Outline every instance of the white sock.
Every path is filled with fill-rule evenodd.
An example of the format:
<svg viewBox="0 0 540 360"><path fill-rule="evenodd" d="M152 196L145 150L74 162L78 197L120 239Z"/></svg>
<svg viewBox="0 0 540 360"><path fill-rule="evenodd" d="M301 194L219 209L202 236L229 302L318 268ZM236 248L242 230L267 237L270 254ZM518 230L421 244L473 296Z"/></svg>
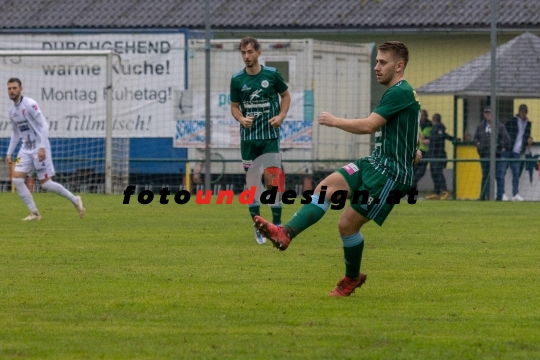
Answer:
<svg viewBox="0 0 540 360"><path fill-rule="evenodd" d="M48 191L55 193L68 199L74 204L78 204L78 199L70 192L62 186L62 185L51 180L49 180L42 184L41 183L42 188Z"/></svg>
<svg viewBox="0 0 540 360"><path fill-rule="evenodd" d="M18 194L25 204L30 211L30 212L34 213L38 213L37 207L36 206L33 200L33 198L27 187L25 183L25 179L21 178L15 178L14 177L13 182L15 184L16 190Z"/></svg>

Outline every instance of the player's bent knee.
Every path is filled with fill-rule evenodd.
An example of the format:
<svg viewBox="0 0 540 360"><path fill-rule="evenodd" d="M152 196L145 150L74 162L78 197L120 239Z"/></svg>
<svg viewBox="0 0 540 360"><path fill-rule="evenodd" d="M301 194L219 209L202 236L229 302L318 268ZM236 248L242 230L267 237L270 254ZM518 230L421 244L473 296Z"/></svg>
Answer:
<svg viewBox="0 0 540 360"><path fill-rule="evenodd" d="M341 235L350 235L355 233L359 231L362 224L358 222L354 222L349 218L345 216L344 217L345 213L343 213L339 220L338 224L338 228Z"/></svg>
<svg viewBox="0 0 540 360"><path fill-rule="evenodd" d="M350 235L360 231L360 230L364 224L371 220L361 215L354 210L350 206L341 214L338 224L338 228L341 235Z"/></svg>
<svg viewBox="0 0 540 360"><path fill-rule="evenodd" d="M52 179L50 178L45 178L47 179L39 180L40 185L43 185L50 180Z"/></svg>
<svg viewBox="0 0 540 360"><path fill-rule="evenodd" d="M345 236L351 235L357 233L360 229L361 225L353 224L344 220L340 219L338 223L338 227L340 235Z"/></svg>

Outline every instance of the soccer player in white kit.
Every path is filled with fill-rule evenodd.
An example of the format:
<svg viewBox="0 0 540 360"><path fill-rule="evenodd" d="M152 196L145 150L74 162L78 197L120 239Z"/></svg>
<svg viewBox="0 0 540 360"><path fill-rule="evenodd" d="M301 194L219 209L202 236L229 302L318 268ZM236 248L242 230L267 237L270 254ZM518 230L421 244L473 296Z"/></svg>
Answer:
<svg viewBox="0 0 540 360"><path fill-rule="evenodd" d="M8 92L10 99L15 103L10 107L8 116L12 123L13 130L5 161L10 167L13 163L11 155L21 139L22 143L15 164L13 180L17 192L30 211L30 215L21 220L40 220L41 216L35 204L32 196L25 184L26 175L35 169L40 183L43 189L55 193L68 199L73 203L80 217L84 217L85 211L81 196L75 196L60 184L55 182L51 179L55 174L54 166L52 162L50 144L48 138L49 126L36 101L22 95L22 84L18 78L9 78L8 83Z"/></svg>

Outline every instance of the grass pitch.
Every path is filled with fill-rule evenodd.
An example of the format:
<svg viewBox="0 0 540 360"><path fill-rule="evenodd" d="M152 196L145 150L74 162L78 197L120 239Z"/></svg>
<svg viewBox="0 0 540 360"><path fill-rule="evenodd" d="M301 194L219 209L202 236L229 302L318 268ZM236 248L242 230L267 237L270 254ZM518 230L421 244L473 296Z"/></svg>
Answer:
<svg viewBox="0 0 540 360"><path fill-rule="evenodd" d="M540 359L540 238L538 229L539 203L425 202L397 205L383 227L370 223L363 230L366 244L361 270L369 275L366 284L349 298L331 298L326 295L343 275L342 249L336 226L340 211L330 210L320 222L296 238L286 252L278 252L269 245L256 245L247 209L241 205L216 205L176 204L160 205L157 197L150 205L141 205L133 197L130 205L123 205L121 196L83 195L88 215L81 221L69 201L52 194L34 194L43 218L40 222L20 222L28 213L16 194L1 194L0 202L0 359L14 359L391 359ZM299 206L284 205L285 222ZM269 209L262 208L262 216L269 216Z"/></svg>

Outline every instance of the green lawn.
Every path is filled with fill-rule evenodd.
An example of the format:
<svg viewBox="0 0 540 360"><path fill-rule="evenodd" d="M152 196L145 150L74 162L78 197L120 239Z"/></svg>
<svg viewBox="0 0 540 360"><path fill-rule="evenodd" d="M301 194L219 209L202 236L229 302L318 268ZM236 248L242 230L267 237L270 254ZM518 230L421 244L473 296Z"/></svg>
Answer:
<svg viewBox="0 0 540 360"><path fill-rule="evenodd" d="M331 298L326 295L343 275L342 250L336 224L341 211L330 210L322 221L295 239L287 251L279 253L269 245L256 245L245 205L217 205L175 204L161 205L157 196L150 205L140 205L133 196L130 205L122 205L123 196L84 195L87 216L81 221L69 201L52 194L34 194L43 218L40 222L20 222L28 213L16 194L0 193L0 359L375 359L540 359L540 205L536 203L450 202L422 202L398 205L382 228L370 223L362 230L366 241L362 270L369 275L366 284L349 298ZM297 205L284 205L284 221L297 210ZM263 216L271 213L263 207Z"/></svg>

